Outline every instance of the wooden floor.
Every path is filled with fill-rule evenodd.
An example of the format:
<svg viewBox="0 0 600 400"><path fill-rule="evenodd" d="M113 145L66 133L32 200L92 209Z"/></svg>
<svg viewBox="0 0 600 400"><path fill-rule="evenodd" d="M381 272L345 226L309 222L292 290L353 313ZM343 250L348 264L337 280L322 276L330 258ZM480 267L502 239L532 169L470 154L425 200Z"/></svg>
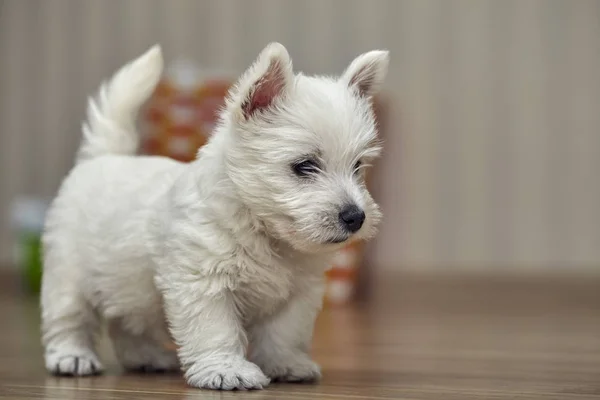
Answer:
<svg viewBox="0 0 600 400"><path fill-rule="evenodd" d="M429 399L452 400L488 399L600 399L600 279L522 278L451 278L406 276L401 279L389 279L375 287L374 298L369 304L343 309L327 309L318 320L313 355L323 365L324 377L321 383L314 385L274 384L264 391L219 393L188 388L179 375L123 375L109 352L105 356L109 369L105 376L90 378L58 378L47 376L42 367L38 328L39 322L36 301L17 294L12 284L0 294L0 399L232 399Z"/></svg>

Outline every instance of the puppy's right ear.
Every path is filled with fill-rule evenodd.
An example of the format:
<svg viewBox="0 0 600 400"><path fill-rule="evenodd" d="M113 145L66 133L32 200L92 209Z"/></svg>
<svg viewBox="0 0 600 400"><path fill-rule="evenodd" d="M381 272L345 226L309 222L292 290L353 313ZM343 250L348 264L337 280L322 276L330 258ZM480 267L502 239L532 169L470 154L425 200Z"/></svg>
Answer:
<svg viewBox="0 0 600 400"><path fill-rule="evenodd" d="M285 47L278 43L271 43L260 53L257 59L253 64L242 76L231 92L229 98L229 107L234 107L235 116L243 120L249 120L263 113L276 107L279 103L288 93L294 78L291 59Z"/></svg>

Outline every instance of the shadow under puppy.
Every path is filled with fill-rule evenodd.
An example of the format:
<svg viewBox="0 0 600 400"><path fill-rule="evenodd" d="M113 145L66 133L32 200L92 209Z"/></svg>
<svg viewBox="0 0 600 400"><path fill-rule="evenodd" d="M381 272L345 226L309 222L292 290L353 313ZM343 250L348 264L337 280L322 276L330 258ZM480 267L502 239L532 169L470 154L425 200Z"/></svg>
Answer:
<svg viewBox="0 0 600 400"><path fill-rule="evenodd" d="M155 47L117 72L90 102L76 164L64 181L48 213L44 236L44 270L41 302L46 369L56 374L81 376L95 374L103 370L95 349L100 317L105 320L119 360L126 369L161 370L183 369L189 385L214 389L257 389L266 387L270 381L314 381L320 377L320 368L310 359L309 350L314 322L323 300L324 273L334 252L351 240L372 238L381 215L364 183L364 169L380 152L371 100L383 82L388 67L388 52L372 51L357 57L340 77L307 76L294 73L288 52L280 43L268 45L230 91L216 131L192 163L182 163L163 157L137 156L138 138L134 124L139 108L153 92L162 73L163 63L160 47ZM162 346L171 336L177 344L176 352Z"/></svg>

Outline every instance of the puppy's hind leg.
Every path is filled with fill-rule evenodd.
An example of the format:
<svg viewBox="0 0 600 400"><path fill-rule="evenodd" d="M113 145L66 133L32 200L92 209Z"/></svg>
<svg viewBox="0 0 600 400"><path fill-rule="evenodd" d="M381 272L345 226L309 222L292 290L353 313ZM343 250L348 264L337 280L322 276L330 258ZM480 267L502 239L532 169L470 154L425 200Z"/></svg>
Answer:
<svg viewBox="0 0 600 400"><path fill-rule="evenodd" d="M126 321L122 319L115 319L110 321L108 326L109 332L117 358L123 367L128 371L137 372L158 373L176 371L180 369L177 355L174 349L167 348L168 338L167 332L160 327L156 327L152 332L135 333L126 325Z"/></svg>
<svg viewBox="0 0 600 400"><path fill-rule="evenodd" d="M45 351L45 364L48 371L57 375L83 376L97 374L101 372L103 368L95 351L95 341L99 328L98 316L79 290L73 279L62 277L55 270L45 269L43 280L41 299L42 315L42 340Z"/></svg>

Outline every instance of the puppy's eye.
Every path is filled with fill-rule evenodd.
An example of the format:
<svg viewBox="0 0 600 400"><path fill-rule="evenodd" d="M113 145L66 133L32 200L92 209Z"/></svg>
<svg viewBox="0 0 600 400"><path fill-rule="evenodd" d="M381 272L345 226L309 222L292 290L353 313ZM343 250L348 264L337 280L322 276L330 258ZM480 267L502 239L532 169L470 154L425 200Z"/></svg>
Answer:
<svg viewBox="0 0 600 400"><path fill-rule="evenodd" d="M295 174L300 177L305 177L309 175L317 173L319 170L317 163L313 160L305 160L298 163L292 165L292 168Z"/></svg>
<svg viewBox="0 0 600 400"><path fill-rule="evenodd" d="M361 168L362 164L363 163L359 160L355 163L354 168L354 170L353 170L355 174L358 173L360 168Z"/></svg>

